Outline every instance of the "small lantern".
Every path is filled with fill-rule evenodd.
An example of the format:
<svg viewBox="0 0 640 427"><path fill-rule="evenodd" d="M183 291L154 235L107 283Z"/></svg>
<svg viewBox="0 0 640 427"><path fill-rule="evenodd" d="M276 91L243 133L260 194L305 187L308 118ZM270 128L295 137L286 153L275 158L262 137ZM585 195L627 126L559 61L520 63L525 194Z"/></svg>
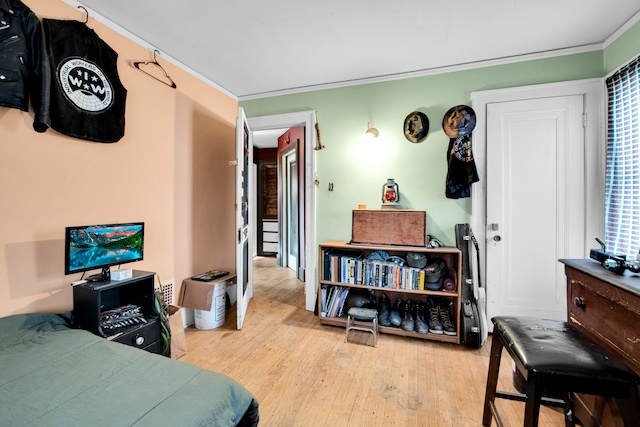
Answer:
<svg viewBox="0 0 640 427"><path fill-rule="evenodd" d="M399 203L400 198L399 193L399 186L395 183L394 179L387 179L387 182L383 185L382 192L382 209L399 209Z"/></svg>

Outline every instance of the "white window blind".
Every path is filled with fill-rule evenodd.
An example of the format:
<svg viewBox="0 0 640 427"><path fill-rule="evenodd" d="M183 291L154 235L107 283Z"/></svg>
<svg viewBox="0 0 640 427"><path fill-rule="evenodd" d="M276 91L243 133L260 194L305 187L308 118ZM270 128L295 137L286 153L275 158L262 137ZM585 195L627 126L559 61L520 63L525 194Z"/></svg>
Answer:
<svg viewBox="0 0 640 427"><path fill-rule="evenodd" d="M616 255L625 255L634 260L640 249L640 85L640 56L606 80L608 95L608 129L605 186L605 242L607 252Z"/></svg>

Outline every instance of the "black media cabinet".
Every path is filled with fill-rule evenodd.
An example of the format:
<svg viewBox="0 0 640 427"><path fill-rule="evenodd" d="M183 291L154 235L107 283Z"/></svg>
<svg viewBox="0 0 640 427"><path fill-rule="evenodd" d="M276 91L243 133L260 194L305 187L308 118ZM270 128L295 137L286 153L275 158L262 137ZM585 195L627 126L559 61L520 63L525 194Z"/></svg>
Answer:
<svg viewBox="0 0 640 427"><path fill-rule="evenodd" d="M89 330L107 339L142 349L153 353L162 354L161 325L160 320L154 308L154 279L155 273L134 270L132 278L118 281L87 282L73 287L73 327ZM123 326L119 326L107 329L101 314L106 311L115 309L130 304L137 306L142 314L136 322L129 321Z"/></svg>

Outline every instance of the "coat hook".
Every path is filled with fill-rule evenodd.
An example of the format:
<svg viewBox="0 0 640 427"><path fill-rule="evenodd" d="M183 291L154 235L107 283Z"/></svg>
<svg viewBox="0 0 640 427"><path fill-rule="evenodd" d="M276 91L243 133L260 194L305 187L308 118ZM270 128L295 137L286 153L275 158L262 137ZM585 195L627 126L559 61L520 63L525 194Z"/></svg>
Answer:
<svg viewBox="0 0 640 427"><path fill-rule="evenodd" d="M80 9L84 10L85 14L85 21L83 22L84 24L88 23L89 15L88 11L85 7L80 5L81 6L77 6L78 9Z"/></svg>

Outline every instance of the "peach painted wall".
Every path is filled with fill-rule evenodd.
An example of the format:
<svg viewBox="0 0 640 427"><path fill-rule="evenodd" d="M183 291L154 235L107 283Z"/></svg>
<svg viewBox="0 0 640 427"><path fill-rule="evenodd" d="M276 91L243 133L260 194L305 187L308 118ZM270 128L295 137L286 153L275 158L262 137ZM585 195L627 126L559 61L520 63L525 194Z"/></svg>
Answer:
<svg viewBox="0 0 640 427"><path fill-rule="evenodd" d="M125 136L116 144L101 144L68 137L53 130L40 134L32 130L33 113L0 107L0 316L29 312L58 312L72 309L72 293L70 282L80 278L80 274L64 276L64 226L131 221L145 221L145 261L129 265L133 268L157 272L163 282L175 279L176 296L182 279L211 268L232 268L235 262L234 229L234 197L235 169L227 165L235 156L235 122L237 114L237 101L165 61L159 60L178 86L175 91L132 67L131 61L151 59L149 51L91 19L88 25L119 54L118 63L120 78L127 91ZM82 12L58 0L22 0L41 19L83 19Z"/></svg>

